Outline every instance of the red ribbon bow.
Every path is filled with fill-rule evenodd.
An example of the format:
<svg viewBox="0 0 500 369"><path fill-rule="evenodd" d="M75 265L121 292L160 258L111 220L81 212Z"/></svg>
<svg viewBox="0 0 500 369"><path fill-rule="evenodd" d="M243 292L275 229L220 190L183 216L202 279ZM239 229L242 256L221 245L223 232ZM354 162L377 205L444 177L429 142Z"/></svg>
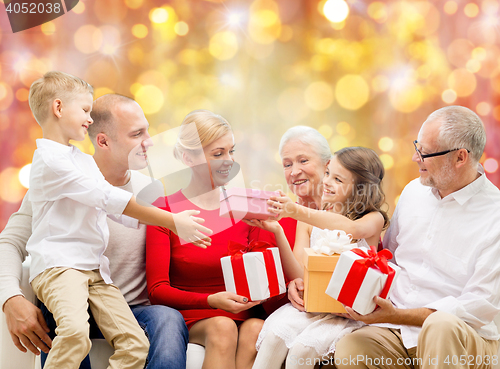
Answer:
<svg viewBox="0 0 500 369"><path fill-rule="evenodd" d="M378 252L375 246L371 246L367 253L360 249L352 249L351 251L363 258L355 261L348 274L337 299L345 305L352 307L367 271L371 267L376 267L384 274L388 275L386 282L379 296L382 298L386 298L395 276L395 271L388 264L387 260L392 258L393 256L389 250L385 249Z"/></svg>
<svg viewBox="0 0 500 369"><path fill-rule="evenodd" d="M280 294L279 293L279 283L273 253L267 249L274 246L264 241L253 241L248 245L243 245L233 241L229 241L228 246L228 252L231 257L231 261L237 294L242 296L246 296L251 300L250 292L247 280L248 277L245 270L243 258L243 254L250 252L262 252L264 259L269 285L270 297Z"/></svg>
<svg viewBox="0 0 500 369"><path fill-rule="evenodd" d="M243 254L250 252L261 252L273 246L267 242L261 241L251 241L250 244L246 245L241 244L234 241L229 241L228 246L228 254L232 256L232 255L236 255L240 253Z"/></svg>
<svg viewBox="0 0 500 369"><path fill-rule="evenodd" d="M393 255L388 249L384 249L377 253L377 249L375 246L371 246L367 253L360 249L355 249L351 250L356 254L364 258L357 261L363 263L367 267L377 266L381 272L385 274L389 274L392 269L388 265L388 259L392 259Z"/></svg>

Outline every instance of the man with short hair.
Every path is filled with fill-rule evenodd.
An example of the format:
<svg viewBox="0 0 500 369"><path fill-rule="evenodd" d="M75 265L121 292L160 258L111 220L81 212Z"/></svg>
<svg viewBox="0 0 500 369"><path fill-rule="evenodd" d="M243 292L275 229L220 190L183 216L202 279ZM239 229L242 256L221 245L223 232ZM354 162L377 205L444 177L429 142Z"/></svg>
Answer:
<svg viewBox="0 0 500 369"><path fill-rule="evenodd" d="M450 106L438 110L431 114L421 127L412 160L419 165L420 179L413 180L403 190L384 240L384 246L393 253L395 261L402 269L389 300L376 297L375 301L379 307L375 312L362 316L347 307L348 314L353 318L370 324L346 336L338 342L334 358L337 368L488 368L497 356L499 333L493 319L500 311L500 214L500 191L487 179L482 166L478 164L486 143L486 134L480 118L466 107Z"/></svg>
<svg viewBox="0 0 500 369"><path fill-rule="evenodd" d="M487 179L479 160L483 153L486 141L485 129L479 117L469 109L459 106L450 106L438 110L431 114L421 127L412 160L418 164L420 177L409 183L402 192L382 245L394 254L394 261L402 268L389 300L375 297L374 301L379 307L371 314L359 315L349 307L343 316L370 324L343 337L337 344L334 356L324 360L339 369L350 368L468 368L487 368L499 360L497 356L499 333L493 320L500 310L500 190ZM288 293L291 302L299 311L304 309L300 294L303 289L303 280L297 279L290 283Z"/></svg>
<svg viewBox="0 0 500 369"><path fill-rule="evenodd" d="M150 348L148 358L148 368L185 368L188 333L183 317L177 310L158 305L150 305L147 294L145 270L145 240L146 228L143 224L137 229L130 229L112 221L108 221L110 233L109 243L105 255L109 258L112 280L120 289L138 322L145 331L150 341ZM148 131L149 125L140 106L133 100L127 97L115 94L107 94L95 100L91 116L95 123L89 126L88 132L95 149L94 159L106 180L113 185L137 194L152 182L150 178L130 169L141 169L147 167L146 152L151 143ZM19 211L12 215L0 238L0 303L6 316L8 327L15 345L25 353L26 348L35 353L39 353L38 348L47 353L51 342L47 334L49 330L39 309L24 298L19 287L21 264L27 254L25 247L31 232L31 205L26 195ZM161 188L157 188L158 196L162 196L163 192Z"/></svg>

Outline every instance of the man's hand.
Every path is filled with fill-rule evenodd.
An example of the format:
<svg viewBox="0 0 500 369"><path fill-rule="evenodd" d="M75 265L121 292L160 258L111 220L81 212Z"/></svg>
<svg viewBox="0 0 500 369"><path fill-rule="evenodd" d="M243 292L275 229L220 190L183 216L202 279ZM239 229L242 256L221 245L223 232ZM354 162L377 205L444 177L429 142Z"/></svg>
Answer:
<svg viewBox="0 0 500 369"><path fill-rule="evenodd" d="M422 307L411 309L399 309L394 306L390 300L381 298L377 296L374 297L374 301L378 306L375 311L369 314L363 315L358 314L351 308L345 307L349 315L352 319L361 321L367 324L382 323L387 323L403 325L418 326L422 326L426 318L436 310Z"/></svg>
<svg viewBox="0 0 500 369"><path fill-rule="evenodd" d="M6 316L7 326L15 346L22 352L27 352L27 348L36 355L40 354L38 348L47 354L52 345L52 341L47 334L50 330L46 323L41 310L23 297L19 295L8 299L5 303L3 309Z"/></svg>
<svg viewBox="0 0 500 369"><path fill-rule="evenodd" d="M294 307L300 311L305 311L304 303L303 299L304 289L304 283L302 278L296 278L289 283L288 288L288 297L291 303Z"/></svg>
<svg viewBox="0 0 500 369"><path fill-rule="evenodd" d="M174 219L175 229L174 233L183 239L201 248L205 248L211 244L211 239L201 232L203 232L210 234L214 233L210 229L201 225L205 221L203 218L195 217L200 212L193 210L187 210L176 214L172 214Z"/></svg>
<svg viewBox="0 0 500 369"><path fill-rule="evenodd" d="M395 323L397 320L397 310L394 306L390 300L381 298L377 296L374 297L374 301L378 306L374 312L364 315L359 314L355 312L352 308L345 306L346 310L351 318L355 320L361 321L367 324L382 323Z"/></svg>

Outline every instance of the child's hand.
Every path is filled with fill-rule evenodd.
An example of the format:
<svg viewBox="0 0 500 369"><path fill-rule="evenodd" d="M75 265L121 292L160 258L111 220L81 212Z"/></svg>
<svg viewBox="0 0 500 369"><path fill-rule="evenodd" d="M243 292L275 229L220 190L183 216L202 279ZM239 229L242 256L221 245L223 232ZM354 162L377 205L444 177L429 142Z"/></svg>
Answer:
<svg viewBox="0 0 500 369"><path fill-rule="evenodd" d="M206 220L193 216L199 214L199 211L191 210L187 210L173 215L175 228L173 232L181 238L201 248L205 248L211 244L211 239L201 232L211 235L213 232L208 228L200 225Z"/></svg>
<svg viewBox="0 0 500 369"><path fill-rule="evenodd" d="M305 311L304 303L303 299L304 287L304 283L302 278L296 278L289 283L288 288L288 297L291 303L294 307L300 311Z"/></svg>
<svg viewBox="0 0 500 369"><path fill-rule="evenodd" d="M271 218L271 219L266 220L252 219L243 219L243 222L251 226L255 226L262 229L269 231L275 234L281 231L282 229L281 225L275 220Z"/></svg>
<svg viewBox="0 0 500 369"><path fill-rule="evenodd" d="M267 210L275 215L276 219L279 220L284 217L292 217L296 210L297 204L295 203L287 196L280 190L279 192L279 196L271 196L267 203L270 207Z"/></svg>

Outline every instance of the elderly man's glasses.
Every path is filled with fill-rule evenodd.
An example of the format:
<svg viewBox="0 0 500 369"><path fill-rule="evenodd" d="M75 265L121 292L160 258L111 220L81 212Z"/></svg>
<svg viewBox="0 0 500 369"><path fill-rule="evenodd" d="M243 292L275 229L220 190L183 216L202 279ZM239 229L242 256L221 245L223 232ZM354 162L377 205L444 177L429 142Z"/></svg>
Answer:
<svg viewBox="0 0 500 369"><path fill-rule="evenodd" d="M450 152L456 151L461 149L462 148L457 148L428 154L422 154L420 150L418 149L417 145L418 141L417 140L413 141L413 142L415 149L416 152L422 162L424 162L425 157L426 158L444 155ZM466 149L469 154L470 152L470 150Z"/></svg>

